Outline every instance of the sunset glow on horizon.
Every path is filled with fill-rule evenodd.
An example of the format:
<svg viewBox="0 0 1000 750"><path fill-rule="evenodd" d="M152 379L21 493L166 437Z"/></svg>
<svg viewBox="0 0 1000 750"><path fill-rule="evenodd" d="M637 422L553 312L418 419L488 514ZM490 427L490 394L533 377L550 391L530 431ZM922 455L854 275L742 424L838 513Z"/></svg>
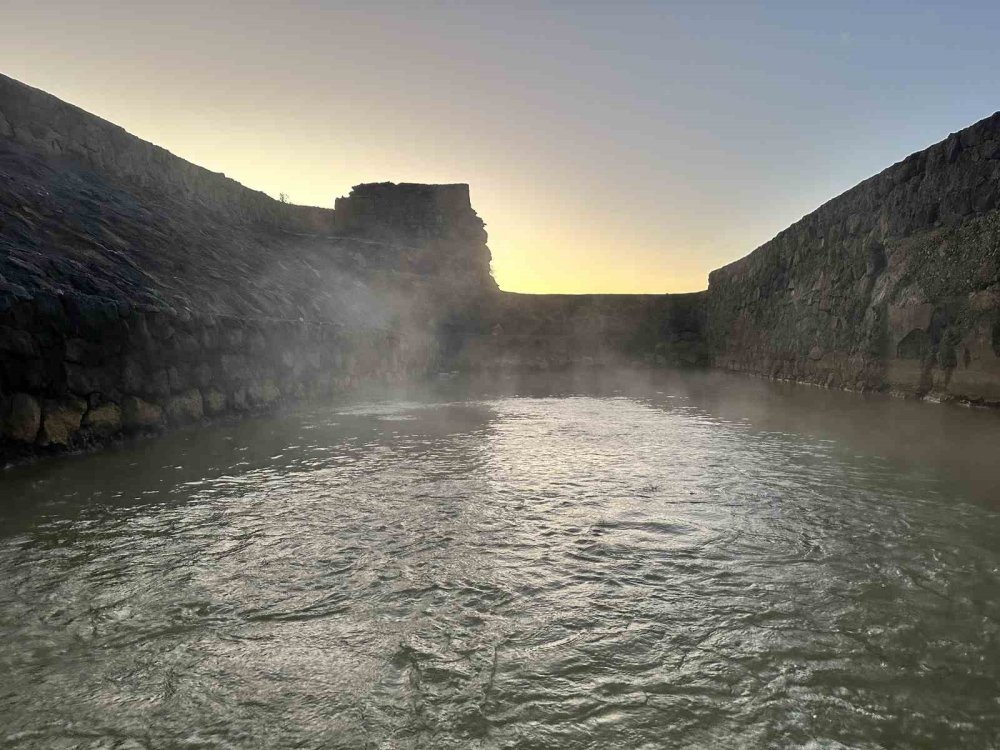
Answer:
<svg viewBox="0 0 1000 750"><path fill-rule="evenodd" d="M812 4L787 2L745 3L426 3L243 2L144 4L108 1L31 3L15 0L4 11L9 36L0 55L0 71L105 118L187 160L294 203L327 206L361 182L469 183L474 207L487 224L495 274L502 290L529 292L684 292L706 288L708 271L741 257L817 206L885 167L1000 108L1000 79L982 74L1000 64L994 31L1000 27L1000 7L982 1L951 5L911 2Z"/></svg>

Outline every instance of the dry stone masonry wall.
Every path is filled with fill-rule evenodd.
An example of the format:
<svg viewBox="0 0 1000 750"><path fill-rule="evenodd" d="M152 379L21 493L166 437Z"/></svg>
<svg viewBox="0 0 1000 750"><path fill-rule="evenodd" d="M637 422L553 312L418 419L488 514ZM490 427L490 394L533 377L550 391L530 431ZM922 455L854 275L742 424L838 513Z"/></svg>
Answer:
<svg viewBox="0 0 1000 750"><path fill-rule="evenodd" d="M16 456L34 449L80 447L101 442L123 433L149 432L198 421L203 417L265 409L285 399L328 396L370 379L399 380L427 370L434 353L430 347L417 347L390 332L353 332L331 324L257 320L209 316L178 316L171 312L142 310L100 299L39 297L9 303L0 313L0 349L5 399L3 431L7 456Z"/></svg>
<svg viewBox="0 0 1000 750"><path fill-rule="evenodd" d="M55 157L71 157L107 175L125 179L133 186L167 192L252 222L259 222L298 231L323 231L334 227L334 210L297 206L273 200L262 192L250 190L222 174L212 172L175 156L165 149L133 136L122 128L48 94L0 74L0 137L22 144L39 153Z"/></svg>
<svg viewBox="0 0 1000 750"><path fill-rule="evenodd" d="M472 317L484 298L495 292L483 223L471 207L467 186L360 185L347 200L365 200L375 221L337 223L336 211L287 205L181 160L98 118L11 79L0 77L0 460L103 443L120 435L152 432L222 414L238 414L301 398L326 396L371 381L390 381L421 376L436 367L441 357L437 331L447 320Z"/></svg>
<svg viewBox="0 0 1000 750"><path fill-rule="evenodd" d="M558 369L593 366L650 365L690 366L707 364L707 352L703 344L704 307L702 294L624 295L537 295L501 293L490 308L484 333L467 341L456 364L462 370Z"/></svg>
<svg viewBox="0 0 1000 750"><path fill-rule="evenodd" d="M1000 404L1000 170L1000 112L891 167L822 206L743 259L711 273L707 295L706 342L716 366L770 376L858 390L891 390L898 394L993 405Z"/></svg>

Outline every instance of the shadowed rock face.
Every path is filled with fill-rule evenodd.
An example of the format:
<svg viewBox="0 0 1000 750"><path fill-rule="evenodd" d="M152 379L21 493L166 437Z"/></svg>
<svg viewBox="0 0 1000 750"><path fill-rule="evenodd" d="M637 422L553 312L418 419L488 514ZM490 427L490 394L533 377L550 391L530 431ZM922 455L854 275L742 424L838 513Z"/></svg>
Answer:
<svg viewBox="0 0 1000 750"><path fill-rule="evenodd" d="M409 378L433 369L440 356L437 332L447 319L470 318L496 290L483 224L470 205L467 186L360 185L351 193L375 211L373 222L337 222L335 211L283 204L176 157L55 98L0 75L0 458L103 441L123 432L146 431L194 422L205 416L265 408L292 398L324 395L368 380Z"/></svg>
<svg viewBox="0 0 1000 750"><path fill-rule="evenodd" d="M889 389L902 394L1000 404L1000 364L995 343L1000 310L1000 112L891 167L819 208L743 259L711 273L708 293L706 341L716 366L852 389Z"/></svg>
<svg viewBox="0 0 1000 750"><path fill-rule="evenodd" d="M365 294L358 285L413 286L414 280L458 281L469 296L495 290L483 223L471 207L467 185L358 185L341 204L365 203L373 221L351 221L348 210L339 222L335 210L287 205L179 158L63 101L0 75L0 211L0 244L6 256L0 268L0 291L19 298L39 293L88 295L152 308L218 315L367 323L382 307L365 306Z"/></svg>

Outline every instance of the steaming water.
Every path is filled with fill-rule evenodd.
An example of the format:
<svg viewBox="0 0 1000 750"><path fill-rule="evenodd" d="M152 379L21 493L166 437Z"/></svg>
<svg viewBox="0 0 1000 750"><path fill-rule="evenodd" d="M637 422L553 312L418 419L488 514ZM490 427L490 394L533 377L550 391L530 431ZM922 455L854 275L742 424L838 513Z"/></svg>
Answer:
<svg viewBox="0 0 1000 750"><path fill-rule="evenodd" d="M0 477L0 743L5 748L452 748L974 748L1000 745L1000 512L1000 415L771 384L737 377L661 374L585 383L553 379L488 387L460 384L170 435L105 453L14 469Z"/></svg>

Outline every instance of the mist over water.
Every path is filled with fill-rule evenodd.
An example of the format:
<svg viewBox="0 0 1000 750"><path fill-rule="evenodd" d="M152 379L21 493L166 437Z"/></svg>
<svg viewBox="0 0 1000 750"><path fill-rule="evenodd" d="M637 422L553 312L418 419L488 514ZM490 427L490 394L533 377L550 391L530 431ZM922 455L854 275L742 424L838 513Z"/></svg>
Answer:
<svg viewBox="0 0 1000 750"><path fill-rule="evenodd" d="M998 414L833 392L719 374L659 372L449 382L165 436L92 456L69 457L0 474L0 744L4 747L166 748L170 747L499 748L990 747L1000 743L1000 475Z"/></svg>

